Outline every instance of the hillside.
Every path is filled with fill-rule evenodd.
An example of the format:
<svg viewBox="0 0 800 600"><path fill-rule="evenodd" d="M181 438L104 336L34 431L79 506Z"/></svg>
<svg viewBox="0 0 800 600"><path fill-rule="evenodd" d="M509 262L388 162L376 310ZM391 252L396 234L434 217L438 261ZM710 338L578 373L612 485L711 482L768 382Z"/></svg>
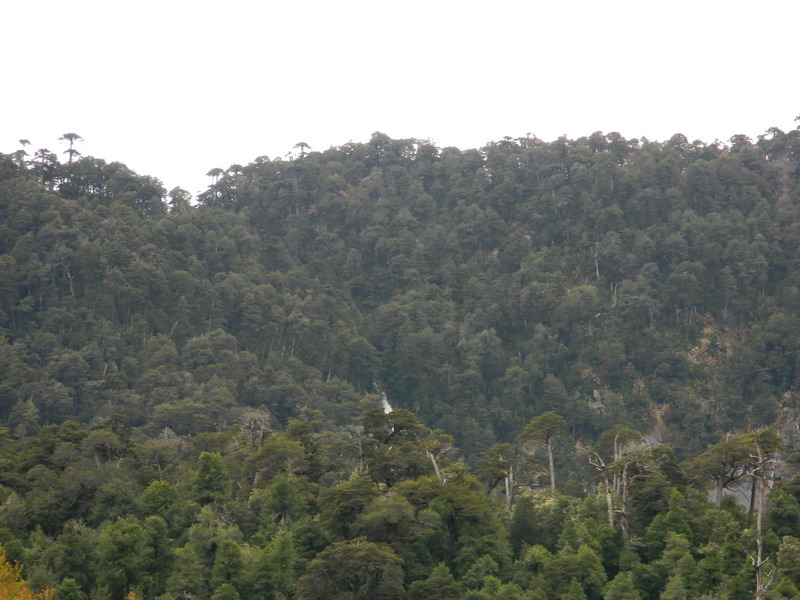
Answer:
<svg viewBox="0 0 800 600"><path fill-rule="evenodd" d="M353 598L679 598L679 585L692 597L750 598L755 585L788 598L800 580L791 558L800 546L800 483L794 477L800 399L796 380L800 328L800 131L770 130L755 142L740 135L725 143L690 142L680 134L663 143L599 133L573 140L507 139L468 151L374 133L370 141L316 152L300 143L292 160L266 159L210 171L211 185L193 204L187 192L97 157L0 154L0 422L6 427L0 464L0 539L10 558L22 560L34 588L76 585L76 593L120 598L131 589L146 598L325 597L331 585L361 590ZM130 536L140 536L152 558L113 569L105 561ZM746 481L749 510L722 500L723 490ZM330 571L337 561L365 571L356 583ZM756 570L748 555L773 558ZM769 509L758 501L768 495L780 504ZM395 411L383 411L383 394Z"/></svg>

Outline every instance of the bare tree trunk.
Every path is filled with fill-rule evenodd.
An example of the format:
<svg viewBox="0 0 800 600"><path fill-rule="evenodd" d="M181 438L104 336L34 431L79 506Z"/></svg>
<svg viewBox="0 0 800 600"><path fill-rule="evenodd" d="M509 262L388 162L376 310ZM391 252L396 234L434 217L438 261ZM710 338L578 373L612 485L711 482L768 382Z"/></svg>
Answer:
<svg viewBox="0 0 800 600"><path fill-rule="evenodd" d="M556 492L555 479L554 464L551 444L549 441L546 445L548 456L550 476L551 495L555 496Z"/></svg>
<svg viewBox="0 0 800 600"><path fill-rule="evenodd" d="M511 512L513 504L513 466L509 466L509 470L508 475L505 479L506 502L508 511Z"/></svg>
<svg viewBox="0 0 800 600"><path fill-rule="evenodd" d="M428 451L426 452L432 463L434 468L435 474L440 485L443 485L444 481L443 482L443 477L438 464L432 452Z"/></svg>
<svg viewBox="0 0 800 600"><path fill-rule="evenodd" d="M757 551L754 563L755 569L755 600L762 600L764 590L762 568L765 562L763 558L762 529L762 511L763 489L763 478L760 473L755 477L756 497L755 501L756 507L756 539Z"/></svg>
<svg viewBox="0 0 800 600"><path fill-rule="evenodd" d="M609 525L614 529L614 514L611 487L609 482L608 469L600 455L596 453L592 456L590 455L589 460L590 464L599 470L602 474L607 506L607 516Z"/></svg>
<svg viewBox="0 0 800 600"><path fill-rule="evenodd" d="M607 513L609 525L614 529L614 516L613 503L611 491L608 478L607 471L604 470L603 474L604 484L607 506Z"/></svg>
<svg viewBox="0 0 800 600"><path fill-rule="evenodd" d="M622 470L621 479L621 504L620 508L621 518L621 532L623 540L628 540L629 536L628 518L628 508L627 504L628 496L628 484L627 471L628 467L626 463Z"/></svg>
<svg viewBox="0 0 800 600"><path fill-rule="evenodd" d="M753 501L756 517L756 555L753 561L755 569L755 600L762 600L771 583L774 576L774 570L768 574L766 583L764 581L764 566L769 560L769 556L763 557L763 516L766 492L766 469L773 467L770 478L774 477L774 464L771 457L765 457L760 445L756 442L756 452L757 464L753 472L755 488Z"/></svg>

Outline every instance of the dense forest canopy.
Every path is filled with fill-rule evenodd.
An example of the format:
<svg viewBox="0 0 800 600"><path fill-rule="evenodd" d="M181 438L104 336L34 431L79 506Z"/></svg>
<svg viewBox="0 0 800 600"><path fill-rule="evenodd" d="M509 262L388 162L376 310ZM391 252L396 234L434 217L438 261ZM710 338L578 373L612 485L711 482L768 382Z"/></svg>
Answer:
<svg viewBox="0 0 800 600"><path fill-rule="evenodd" d="M375 133L368 142L315 151L301 141L292 160L268 159L209 171L210 185L197 199L115 162L80 155L80 135L63 134L65 160L46 149L0 155L0 542L33 590L53 589L56 598L459 598L792 598L800 585L800 479L796 479L800 318L800 132L772 129L754 141L743 136L709 144L676 135L664 143L598 132L578 139L507 138L469 151Z"/></svg>

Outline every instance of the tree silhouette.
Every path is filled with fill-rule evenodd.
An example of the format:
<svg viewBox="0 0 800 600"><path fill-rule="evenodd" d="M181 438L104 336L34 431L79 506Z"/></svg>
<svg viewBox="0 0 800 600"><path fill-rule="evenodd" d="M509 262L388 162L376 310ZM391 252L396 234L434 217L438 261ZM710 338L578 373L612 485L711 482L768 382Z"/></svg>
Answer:
<svg viewBox="0 0 800 600"><path fill-rule="evenodd" d="M34 158L39 161L38 168L41 186L52 182L53 177L57 168L58 164L56 155L46 148L41 148L34 153Z"/></svg>
<svg viewBox="0 0 800 600"><path fill-rule="evenodd" d="M83 141L83 138L79 135L75 133L64 133L59 139L59 141L66 141L69 143L69 147L64 153L69 155L68 163L71 167L73 160L74 156L80 156L80 152L73 148L76 141Z"/></svg>
<svg viewBox="0 0 800 600"><path fill-rule="evenodd" d="M27 156L27 152L25 150L25 146L30 144L30 141L26 139L20 139L19 142L21 144L22 148L14 153L18 158L20 168L23 167L25 163L25 156Z"/></svg>
<svg viewBox="0 0 800 600"><path fill-rule="evenodd" d="M206 176L212 177L212 185L215 185L218 181L220 177L225 173L221 168L213 168L206 173Z"/></svg>
<svg viewBox="0 0 800 600"><path fill-rule="evenodd" d="M306 153L306 151L310 149L310 145L305 142L300 141L302 142L299 142L292 147L301 149L300 150L300 157L301 159L305 157Z"/></svg>

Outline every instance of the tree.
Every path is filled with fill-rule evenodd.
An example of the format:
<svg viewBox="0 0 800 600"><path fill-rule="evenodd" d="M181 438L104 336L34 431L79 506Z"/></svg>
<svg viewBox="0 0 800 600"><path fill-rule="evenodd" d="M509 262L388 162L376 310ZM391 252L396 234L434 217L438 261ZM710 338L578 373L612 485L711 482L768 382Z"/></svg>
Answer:
<svg viewBox="0 0 800 600"><path fill-rule="evenodd" d="M87 600L87 596L81 589L74 579L67 578L54 588L53 600Z"/></svg>
<svg viewBox="0 0 800 600"><path fill-rule="evenodd" d="M231 539L222 539L219 543L217 547L211 572L209 582L212 589L216 589L220 586L226 583L233 584L235 580L239 575L243 565L240 545Z"/></svg>
<svg viewBox="0 0 800 600"><path fill-rule="evenodd" d="M491 493L501 480L505 481L506 507L511 512L514 496L514 465L518 458L519 450L511 444L493 444L476 463L475 471L479 478L487 483L487 494Z"/></svg>
<svg viewBox="0 0 800 600"><path fill-rule="evenodd" d="M191 484L194 500L201 504L224 501L229 496L229 485L227 469L223 460L219 454L211 452L202 452L198 460L198 469L194 472Z"/></svg>
<svg viewBox="0 0 800 600"><path fill-rule="evenodd" d="M608 583L604 589L603 596L604 600L640 600L641 596L634 586L629 572L620 572Z"/></svg>
<svg viewBox="0 0 800 600"><path fill-rule="evenodd" d="M509 533L509 540L511 547L513 556L518 557L523 547L535 545L539 540L539 533L536 525L537 517L532 500L530 495L525 494L520 497L518 502L514 505Z"/></svg>
<svg viewBox="0 0 800 600"><path fill-rule="evenodd" d="M742 433L736 434L726 433L721 440L696 457L691 462L691 467L698 478L714 480L715 486L714 502L717 508L721 505L724 490L729 489L739 481L753 474L757 449L756 444L757 437L750 433ZM764 450L768 452L773 450Z"/></svg>
<svg viewBox="0 0 800 600"><path fill-rule="evenodd" d="M36 168L41 185L52 189L53 180L58 169L58 161L56 155L46 148L41 148L34 153L34 158L38 160L38 164Z"/></svg>
<svg viewBox="0 0 800 600"><path fill-rule="evenodd" d="M25 151L25 147L31 143L28 139L20 139L19 142L22 147L16 154L18 155L19 159L19 167L23 167L25 163L24 157L27 156L27 152Z"/></svg>
<svg viewBox="0 0 800 600"><path fill-rule="evenodd" d="M216 185L220 177L224 174L224 170L220 168L213 168L206 173L206 175L212 178L212 185Z"/></svg>
<svg viewBox="0 0 800 600"><path fill-rule="evenodd" d="M352 525L356 518L379 493L373 482L369 477L354 474L349 481L340 482L336 487L322 489L319 500L321 524L337 537L349 539Z"/></svg>
<svg viewBox="0 0 800 600"><path fill-rule="evenodd" d="M576 578L572 578L569 587L567 591L559 596L559 600L587 600L587 597L580 582Z"/></svg>
<svg viewBox="0 0 800 600"><path fill-rule="evenodd" d="M445 600L459 600L461 597L461 587L455 580L451 572L443 563L439 563L431 572L427 579L415 581L409 586L408 595L408 600L426 600L434 598Z"/></svg>
<svg viewBox="0 0 800 600"><path fill-rule="evenodd" d="M666 456L655 452L650 447L640 447L625 454L612 464L615 479L619 482L619 489L620 505L619 509L621 530L623 538L627 540L630 534L629 527L629 498L631 486L640 479L652 476L657 471L660 460Z"/></svg>
<svg viewBox="0 0 800 600"><path fill-rule="evenodd" d="M239 600L240 596L238 592L234 586L228 583L225 583L215 589L215 590L211 597L211 600Z"/></svg>
<svg viewBox="0 0 800 600"><path fill-rule="evenodd" d="M146 571L147 552L146 551L147 537L144 530L134 517L120 517L101 531L98 539L97 554L100 559L98 578L101 583L109 588L114 597L121 598L131 587L140 583Z"/></svg>
<svg viewBox="0 0 800 600"><path fill-rule="evenodd" d="M82 137L75 133L65 133L58 139L61 141L66 141L69 143L69 147L64 153L69 155L68 164L71 168L73 161L74 156L79 156L80 154L74 147L75 142L80 141L84 141Z"/></svg>
<svg viewBox="0 0 800 600"><path fill-rule="evenodd" d="M618 495L622 493L622 484L624 468L614 468L621 465L622 458L629 452L641 445L642 436L638 431L619 425L602 433L589 457L589 463L601 472L606 499L608 523L613 528L615 522L612 492L612 488ZM628 525L624 525L625 531Z"/></svg>
<svg viewBox="0 0 800 600"><path fill-rule="evenodd" d="M368 542L363 537L345 542L338 542L326 548L315 557L309 565L306 574L299 579L296 596L297 600L326 600L332 598L360 600L399 600L404 598L402 560L387 545Z"/></svg>
<svg viewBox="0 0 800 600"><path fill-rule="evenodd" d="M278 597L291 597L297 582L297 554L291 533L287 530L280 530L273 537L264 549L264 563L263 570L266 575L268 589Z"/></svg>
<svg viewBox="0 0 800 600"><path fill-rule="evenodd" d="M519 437L519 440L523 447L528 448L535 444L543 444L547 452L550 475L550 482L551 494L555 496L556 490L555 475L552 448L553 439L566 433L566 422L564 418L550 411L532 419L523 430Z"/></svg>
<svg viewBox="0 0 800 600"><path fill-rule="evenodd" d="M192 195L186 190L180 187L176 187L168 192L168 206L171 214L179 214L187 212L191 209L191 203Z"/></svg>
<svg viewBox="0 0 800 600"><path fill-rule="evenodd" d="M167 591L170 598L180 598L187 599L207 597L207 590L205 569L198 555L190 546L176 550L176 565L166 583Z"/></svg>
<svg viewBox="0 0 800 600"><path fill-rule="evenodd" d="M172 569L174 561L174 553L168 535L168 524L161 516L148 516L144 522L146 557L147 561L145 567L147 575L143 580L143 586L149 596L161 594L164 590L167 579Z"/></svg>
<svg viewBox="0 0 800 600"><path fill-rule="evenodd" d="M753 559L753 564L755 568L755 600L762 600L770 582L764 582L763 575L763 568L770 556L764 557L763 546L763 515L765 510L768 482L774 482L778 466L777 459L777 454L783 445L781 439L772 428L765 428L750 434L755 451L754 461L752 473L755 481L754 499L756 514L755 532L756 536L756 555Z"/></svg>
<svg viewBox="0 0 800 600"><path fill-rule="evenodd" d="M49 589L45 589L40 592L35 592L29 588L26 582L21 576L22 567L16 564L12 564L7 561L3 550L0 547L0 597L4 600L51 600L53 596L53 591Z"/></svg>

